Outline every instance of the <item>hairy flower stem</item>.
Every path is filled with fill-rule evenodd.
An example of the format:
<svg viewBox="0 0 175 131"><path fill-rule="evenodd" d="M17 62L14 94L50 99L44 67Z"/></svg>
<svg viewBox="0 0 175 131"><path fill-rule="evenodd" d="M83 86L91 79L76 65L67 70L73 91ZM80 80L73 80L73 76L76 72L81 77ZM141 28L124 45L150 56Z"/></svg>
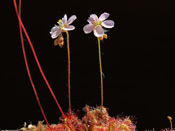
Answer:
<svg viewBox="0 0 175 131"><path fill-rule="evenodd" d="M100 38L98 36L97 40L98 38L98 42L99 56L99 61L100 71L101 85L101 108L103 105L103 82L102 69L101 55L100 41Z"/></svg>
<svg viewBox="0 0 175 131"><path fill-rule="evenodd" d="M52 95L59 109L62 114L63 118L65 118L65 116L60 105L59 104L50 86L50 85L47 80L42 69L36 54L31 41L27 32L25 28L19 15L18 12L16 1L17 0L13 0L14 5L16 13L19 23L23 30L24 34L25 34L30 46L35 59L38 67L43 78L45 82L48 87L48 88Z"/></svg>
<svg viewBox="0 0 175 131"><path fill-rule="evenodd" d="M23 54L26 67L26 68L30 82L32 86L35 96L37 100L38 104L43 116L46 123L50 129L51 129L48 121L46 117L43 109L38 96L36 89L31 76L29 68L27 59L26 55L25 48L24 44L23 39L22 29L20 23L19 24L19 28L21 41L22 49ZM22 0L19 0L19 5L18 10L20 18L21 18L21 4Z"/></svg>
<svg viewBox="0 0 175 131"><path fill-rule="evenodd" d="M69 113L71 113L71 93L70 80L70 53L69 40L69 35L68 31L65 31L67 36L67 46L68 60L68 89L69 103Z"/></svg>

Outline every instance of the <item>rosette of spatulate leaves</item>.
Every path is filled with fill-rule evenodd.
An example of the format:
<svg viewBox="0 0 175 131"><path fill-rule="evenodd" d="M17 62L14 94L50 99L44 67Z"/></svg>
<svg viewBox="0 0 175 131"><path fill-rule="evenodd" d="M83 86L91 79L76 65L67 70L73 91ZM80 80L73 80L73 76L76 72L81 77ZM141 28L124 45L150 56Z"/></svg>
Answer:
<svg viewBox="0 0 175 131"><path fill-rule="evenodd" d="M41 122L39 122L37 126L35 126L31 124L27 127L21 128L21 130L26 131L67 131L135 131L136 126L135 125L133 122L131 117L122 117L124 118L118 117L119 118L110 117L108 113L106 108L104 107L101 108L101 106L99 107L94 108L89 106L87 106L83 109L87 112L86 113L80 120L74 113L68 113L63 120L63 118L60 118L60 123L58 124L53 124L49 127Z"/></svg>
<svg viewBox="0 0 175 131"><path fill-rule="evenodd" d="M19 129L21 130L26 131L69 131L135 131L136 126L135 125L132 120L134 118L130 117L120 117L114 118L109 116L106 108L103 107L101 111L101 107L91 108L93 107L86 106L84 109L86 112L85 116L82 117L82 120L81 120L74 114L67 114L65 119L60 118L60 123L58 124L54 124L50 125L50 129L47 125L43 124L43 121L39 121L37 126L30 124L29 124L27 128L26 123L25 123L23 128ZM161 130L162 131L175 131L175 127L173 130L172 125L172 119L169 115L168 118L170 121L170 128L166 128ZM158 131L154 129L150 130L144 130L147 131Z"/></svg>

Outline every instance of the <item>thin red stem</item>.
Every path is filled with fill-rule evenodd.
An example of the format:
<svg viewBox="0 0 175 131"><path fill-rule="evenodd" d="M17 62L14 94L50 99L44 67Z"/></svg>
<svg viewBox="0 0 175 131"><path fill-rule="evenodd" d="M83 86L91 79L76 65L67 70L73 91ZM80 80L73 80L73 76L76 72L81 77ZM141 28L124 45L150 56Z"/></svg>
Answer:
<svg viewBox="0 0 175 131"><path fill-rule="evenodd" d="M26 55L25 50L23 39L22 29L20 23L19 24L19 28L21 41L22 49L25 63L27 72L28 74L29 79L33 89L35 95L40 109L44 118L44 119L46 122L49 128L51 129L48 121L46 117L43 109L38 96L36 89L31 76L28 64ZM19 5L18 10L20 18L21 18L21 0L19 0Z"/></svg>
<svg viewBox="0 0 175 131"><path fill-rule="evenodd" d="M38 67L44 80L50 91L59 109L62 114L63 118L65 118L65 116L62 110L62 109L59 104L50 86L47 80L41 67L37 57L34 49L28 34L24 26L20 17L18 13L16 2L17 1L13 0L15 9L19 23L22 28L24 32L24 34L25 34L30 46L35 59Z"/></svg>

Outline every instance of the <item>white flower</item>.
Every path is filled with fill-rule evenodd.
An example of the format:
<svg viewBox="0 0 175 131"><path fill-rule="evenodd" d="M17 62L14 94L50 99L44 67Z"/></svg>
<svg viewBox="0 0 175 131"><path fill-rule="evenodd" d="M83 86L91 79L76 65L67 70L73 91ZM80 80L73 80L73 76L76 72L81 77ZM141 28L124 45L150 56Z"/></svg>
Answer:
<svg viewBox="0 0 175 131"><path fill-rule="evenodd" d="M105 20L109 17L109 13L104 12L106 13L101 14L99 18L98 18L96 14L91 14L87 21L90 23L86 25L85 25L83 29L86 34L87 34L93 31L95 36L98 37L102 37L104 34L104 29L101 27L109 28L113 28L114 26L114 21L112 20Z"/></svg>
<svg viewBox="0 0 175 131"><path fill-rule="evenodd" d="M51 30L50 32L52 39L53 39L57 38L60 34L61 32L66 31L70 31L75 29L76 28L72 25L70 25L77 17L74 15L72 15L67 21L67 16L65 13L64 17L57 22L59 25L55 25Z"/></svg>

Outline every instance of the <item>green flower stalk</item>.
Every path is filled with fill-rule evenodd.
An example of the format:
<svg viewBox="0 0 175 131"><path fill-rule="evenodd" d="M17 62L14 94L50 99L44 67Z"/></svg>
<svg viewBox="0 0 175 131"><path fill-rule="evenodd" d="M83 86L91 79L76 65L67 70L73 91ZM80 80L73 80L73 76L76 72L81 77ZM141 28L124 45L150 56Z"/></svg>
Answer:
<svg viewBox="0 0 175 131"><path fill-rule="evenodd" d="M64 45L64 39L62 35L62 32L65 32L67 36L67 46L68 62L68 88L69 104L69 113L71 113L71 94L70 79L70 54L69 39L69 35L68 31L74 30L76 28L72 25L70 25L77 17L74 15L72 15L67 21L67 16L65 13L64 17L57 22L60 25L55 25L51 30L50 32L52 39L55 39L54 44L55 46L58 45L61 47Z"/></svg>
<svg viewBox="0 0 175 131"><path fill-rule="evenodd" d="M100 72L101 86L101 106L103 106L103 77L102 72L103 74L102 70L102 66L101 57L101 51L100 42L100 38L96 38L98 39L98 43L99 55L99 60Z"/></svg>
<svg viewBox="0 0 175 131"><path fill-rule="evenodd" d="M96 36L98 41L99 63L100 71L101 87L101 106L102 108L104 103L103 101L104 97L103 99L103 74L102 69L101 54L100 40L107 39L107 35L104 32L104 31L103 27L108 28L113 28L114 26L114 21L112 20L105 20L109 17L109 13L104 12L106 13L101 14L99 18L98 18L96 14L91 14L87 21L90 23L86 25L85 25L83 29L86 35L87 34L88 34L93 31L95 36Z"/></svg>

